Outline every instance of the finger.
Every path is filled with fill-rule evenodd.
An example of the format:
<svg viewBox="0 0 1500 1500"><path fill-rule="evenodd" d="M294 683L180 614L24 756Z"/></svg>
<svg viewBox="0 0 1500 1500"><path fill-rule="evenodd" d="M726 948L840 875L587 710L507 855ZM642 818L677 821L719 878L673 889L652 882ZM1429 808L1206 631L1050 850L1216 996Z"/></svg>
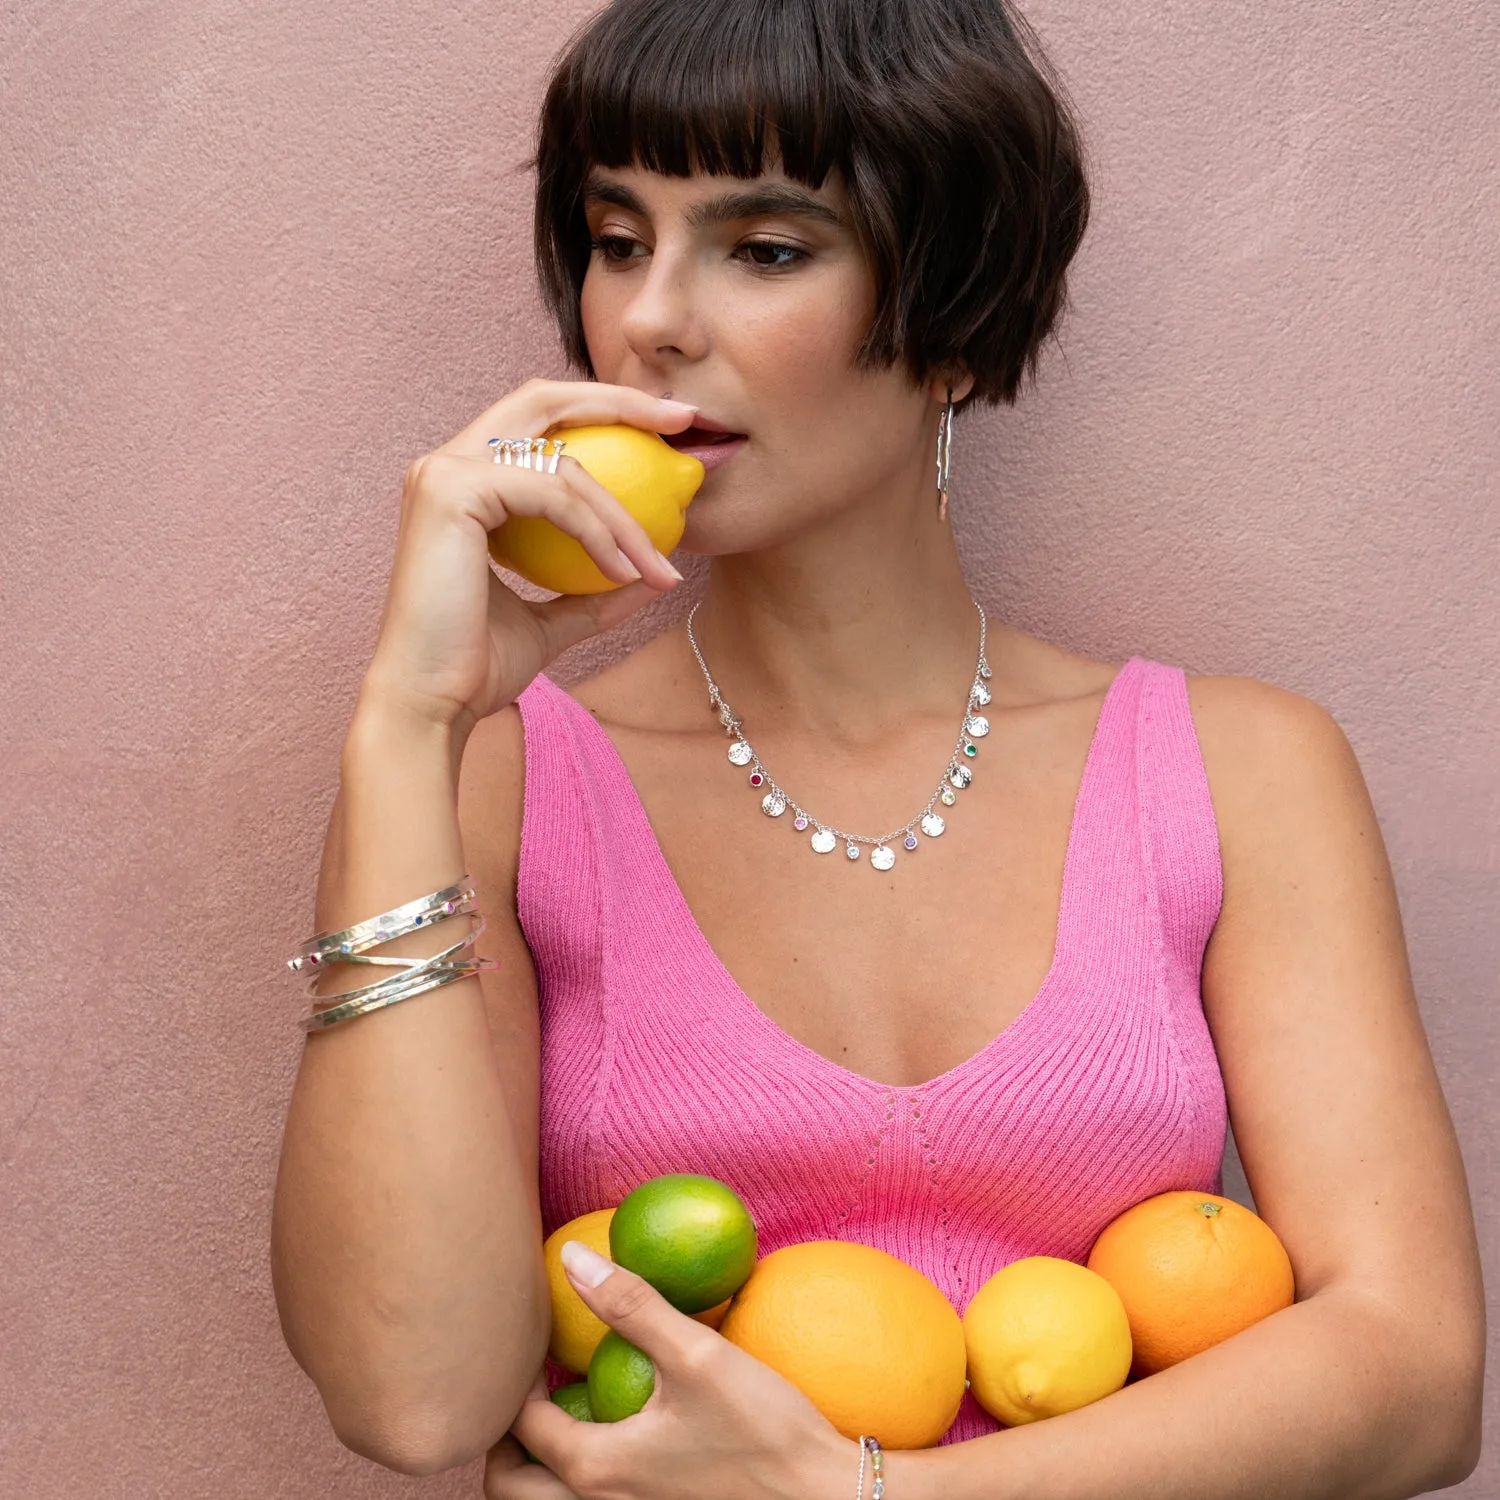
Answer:
<svg viewBox="0 0 1500 1500"><path fill-rule="evenodd" d="M682 576L657 548L639 521L627 511L621 501L573 458L563 457L558 473L566 473L571 487L595 512L608 527L618 547L646 579L660 579L659 588L668 589L682 581Z"/></svg>
<svg viewBox="0 0 1500 1500"><path fill-rule="evenodd" d="M482 1489L484 1500L577 1500L577 1494L542 1463L527 1460L521 1444L513 1435L507 1434L487 1452Z"/></svg>
<svg viewBox="0 0 1500 1500"><path fill-rule="evenodd" d="M443 447L457 452L483 452L491 437L536 437L557 426L623 423L654 432L676 433L689 427L697 408L689 404L662 399L635 388L588 381L570 382L533 379L490 406Z"/></svg>
<svg viewBox="0 0 1500 1500"><path fill-rule="evenodd" d="M659 591L643 580L609 592L591 595L571 595L541 602L525 601L542 632L544 657L549 662L573 645L613 628L651 599L659 596ZM496 578L498 587L506 587Z"/></svg>
<svg viewBox="0 0 1500 1500"><path fill-rule="evenodd" d="M720 1339L718 1334L676 1309L644 1279L607 1259L578 1241L569 1240L562 1246L562 1263L570 1282L588 1307L607 1324L651 1357L660 1371L667 1373L684 1368Z"/></svg>
<svg viewBox="0 0 1500 1500"><path fill-rule="evenodd" d="M487 533L498 528L511 516L542 517L579 542L606 577L623 584L641 576L640 570L622 552L611 524L620 524L612 514L607 520L577 486L572 472L552 474L449 454L436 454L428 456L421 484L434 492L461 497L461 503Z"/></svg>

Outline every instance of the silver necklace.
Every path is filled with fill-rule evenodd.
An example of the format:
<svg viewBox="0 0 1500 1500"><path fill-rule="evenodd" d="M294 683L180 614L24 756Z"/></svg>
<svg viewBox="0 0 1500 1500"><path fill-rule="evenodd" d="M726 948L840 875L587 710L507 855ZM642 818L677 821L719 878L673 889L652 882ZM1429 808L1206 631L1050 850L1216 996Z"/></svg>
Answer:
<svg viewBox="0 0 1500 1500"><path fill-rule="evenodd" d="M711 676L693 631L693 620L701 601L688 613L687 630L690 644L708 686L711 704L731 741L726 755L733 766L748 768L751 787L764 790L761 806L766 815L776 819L791 811L793 828L800 832L812 826L811 849L820 855L832 852L842 840L848 860L859 860L861 844L873 845L869 863L875 870L890 870L897 859L891 842L898 839L907 852L915 851L919 846L916 830L931 838L940 837L946 827L944 817L934 809L937 803L952 808L959 792L972 783L971 761L978 755L977 741L989 734L990 724L979 710L991 703L992 696L985 682L992 676L985 652L987 619L981 606L974 600L980 621L980 642L975 677L967 698L961 731L940 783L921 811L907 823L882 837L867 836L837 829L813 816L776 783L752 747L739 720Z"/></svg>

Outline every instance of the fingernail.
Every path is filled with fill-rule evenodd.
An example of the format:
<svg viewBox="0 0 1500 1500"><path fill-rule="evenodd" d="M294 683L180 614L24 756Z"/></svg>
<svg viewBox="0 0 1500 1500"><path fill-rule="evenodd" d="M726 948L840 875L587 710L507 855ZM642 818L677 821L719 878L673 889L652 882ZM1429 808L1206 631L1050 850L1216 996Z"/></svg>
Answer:
<svg viewBox="0 0 1500 1500"><path fill-rule="evenodd" d="M669 560L667 557L658 550L657 555L662 563L670 573L680 581L684 581L684 577Z"/></svg>
<svg viewBox="0 0 1500 1500"><path fill-rule="evenodd" d="M696 404L683 402L665 398L660 398L663 404L684 410L693 411L700 410Z"/></svg>
<svg viewBox="0 0 1500 1500"><path fill-rule="evenodd" d="M614 1264L581 1242L569 1239L561 1248L560 1257L565 1270L576 1281L589 1288L595 1288L615 1270Z"/></svg>
<svg viewBox="0 0 1500 1500"><path fill-rule="evenodd" d="M616 549L620 563L632 579L640 579L642 575L622 549Z"/></svg>

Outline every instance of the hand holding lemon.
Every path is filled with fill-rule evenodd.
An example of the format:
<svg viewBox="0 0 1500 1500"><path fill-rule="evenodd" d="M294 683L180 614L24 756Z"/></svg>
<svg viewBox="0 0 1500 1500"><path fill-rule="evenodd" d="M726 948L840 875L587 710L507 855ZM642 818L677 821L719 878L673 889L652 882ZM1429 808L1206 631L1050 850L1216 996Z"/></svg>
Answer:
<svg viewBox="0 0 1500 1500"><path fill-rule="evenodd" d="M683 432L691 426L696 409L627 387L590 382L530 381L489 408L452 439L411 463L404 477L400 528L377 644L360 692L361 707L376 707L384 719L465 727L510 703L561 651L618 623L656 594L674 588L681 577L659 550L680 540L683 508L701 480L702 465L665 444L658 434ZM575 435L555 473L495 463L488 439L535 437L558 431ZM522 599L491 568L491 535L497 552L543 584L560 583L569 591L545 603ZM635 513L588 469L588 463L629 492Z"/></svg>

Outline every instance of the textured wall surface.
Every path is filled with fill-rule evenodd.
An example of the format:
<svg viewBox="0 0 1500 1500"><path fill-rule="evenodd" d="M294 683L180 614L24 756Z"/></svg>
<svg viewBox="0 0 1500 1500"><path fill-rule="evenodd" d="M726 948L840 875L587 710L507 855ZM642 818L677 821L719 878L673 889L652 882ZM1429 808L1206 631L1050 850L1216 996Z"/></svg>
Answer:
<svg viewBox="0 0 1500 1500"><path fill-rule="evenodd" d="M0 488L3 497L0 842L9 975L0 1015L0 1489L29 1498L476 1495L477 1470L406 1482L342 1451L280 1339L267 1270L267 1218L281 1119L300 1044L283 957L304 934L344 717L373 639L404 467L527 374L560 370L531 286L525 158L543 70L566 28L516 0L390 5L3 1L0 15ZM1499 424L1500 14L1490 0L1138 0L1128 7L1034 0L1030 11L1072 86L1096 155L1097 216L1076 272L1074 310L1039 388L1017 411L969 416L957 430L955 514L975 590L1005 618L1080 649L1261 676L1311 694L1338 715L1360 753L1390 840L1428 1029L1466 1152L1492 1287L1500 1285L1500 1175L1496 1163L1500 858ZM1462 1494L1500 1494L1494 1450Z"/></svg>

